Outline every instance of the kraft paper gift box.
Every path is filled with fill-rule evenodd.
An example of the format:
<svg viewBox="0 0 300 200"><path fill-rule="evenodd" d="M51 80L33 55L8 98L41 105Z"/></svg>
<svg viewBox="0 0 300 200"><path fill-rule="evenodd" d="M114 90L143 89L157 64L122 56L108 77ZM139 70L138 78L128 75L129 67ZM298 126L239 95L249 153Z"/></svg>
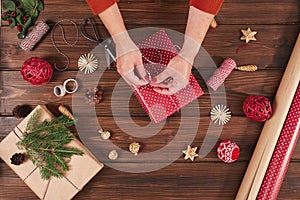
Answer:
<svg viewBox="0 0 300 200"><path fill-rule="evenodd" d="M176 112L191 102L199 97L204 93L202 89L199 85L195 77L191 73L189 83L187 86L171 96L167 95L163 95L158 93L154 91L152 86L149 84L135 88L133 88L135 95L142 106L153 122L154 120L155 124L160 122ZM138 46L143 56L142 56L145 69L149 75L153 78L164 70L167 66L170 60L178 54L178 53L175 47L165 31L161 30L152 35L144 41L140 42Z"/></svg>
<svg viewBox="0 0 300 200"><path fill-rule="evenodd" d="M75 139L66 146L79 148L85 153L81 156L73 155L68 163L70 170L64 173L64 177L60 179L51 177L49 180L42 180L40 174L39 169L28 159L18 166L11 164L10 159L13 154L23 152L17 148L16 143L22 138L22 132L24 132L28 121L33 113L38 109L42 109L42 114L39 121L48 120L54 118L53 114L44 106L37 106L20 124L1 141L0 146L0 156L7 165L17 174L40 199L59 200L71 199L77 193L103 168L103 164L98 161L88 150L87 148L76 139Z"/></svg>

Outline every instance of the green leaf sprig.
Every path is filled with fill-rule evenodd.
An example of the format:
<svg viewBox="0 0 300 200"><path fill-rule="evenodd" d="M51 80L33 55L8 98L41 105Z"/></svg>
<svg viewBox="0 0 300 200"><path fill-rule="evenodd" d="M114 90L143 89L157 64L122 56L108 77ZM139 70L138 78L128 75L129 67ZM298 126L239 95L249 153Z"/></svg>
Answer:
<svg viewBox="0 0 300 200"><path fill-rule="evenodd" d="M3 20L8 22L10 28L17 28L19 32L17 36L18 36L19 39L23 39L26 35L29 27L31 27L35 22L38 16L40 11L44 10L44 6L42 0L5 0L2 2L2 6L4 11L2 14L2 18Z"/></svg>

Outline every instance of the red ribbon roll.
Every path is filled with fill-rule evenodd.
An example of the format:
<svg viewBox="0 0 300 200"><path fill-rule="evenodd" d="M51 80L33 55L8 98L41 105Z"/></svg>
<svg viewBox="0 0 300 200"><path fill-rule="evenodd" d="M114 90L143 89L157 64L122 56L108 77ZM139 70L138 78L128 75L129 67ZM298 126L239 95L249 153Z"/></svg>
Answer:
<svg viewBox="0 0 300 200"><path fill-rule="evenodd" d="M225 79L229 76L233 69L237 66L235 61L233 59L229 58L228 58L226 59L225 59L219 68L215 70L216 71L212 74L214 75L210 77L206 83L209 86L215 91L219 88L220 85L224 83Z"/></svg>

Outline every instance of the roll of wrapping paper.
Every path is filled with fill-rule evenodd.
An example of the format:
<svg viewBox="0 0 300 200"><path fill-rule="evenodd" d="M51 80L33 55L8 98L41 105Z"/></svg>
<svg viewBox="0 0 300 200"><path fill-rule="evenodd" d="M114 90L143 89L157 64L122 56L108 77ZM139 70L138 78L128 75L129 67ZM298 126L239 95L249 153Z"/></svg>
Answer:
<svg viewBox="0 0 300 200"><path fill-rule="evenodd" d="M257 197L258 200L276 200L278 194L284 178L286 172L293 152L297 142L299 136L300 130L299 132L300 126L300 87L298 84L298 88L284 125L283 129L281 133L274 152L262 185L260 189L259 193Z"/></svg>
<svg viewBox="0 0 300 200"><path fill-rule="evenodd" d="M287 66L275 97L273 104L273 115L269 120L265 122L264 126L249 164L236 197L237 200L256 199L258 193L269 164L285 120L287 115L298 85L300 77L300 33L297 40Z"/></svg>

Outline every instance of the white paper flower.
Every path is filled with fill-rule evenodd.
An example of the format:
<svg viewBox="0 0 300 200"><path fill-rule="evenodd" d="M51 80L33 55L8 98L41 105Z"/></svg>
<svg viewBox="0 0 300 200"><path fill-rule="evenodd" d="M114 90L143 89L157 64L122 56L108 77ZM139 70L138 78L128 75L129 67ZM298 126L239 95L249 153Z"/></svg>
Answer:
<svg viewBox="0 0 300 200"><path fill-rule="evenodd" d="M229 122L229 121L231 117L231 111L226 106L222 105L216 105L216 106L212 108L210 113L211 115L211 120L215 123L220 125L224 125Z"/></svg>
<svg viewBox="0 0 300 200"><path fill-rule="evenodd" d="M81 55L79 58L78 62L78 66L80 71L84 71L85 74L93 73L98 67L98 61L97 57L93 54L88 53L88 54Z"/></svg>

